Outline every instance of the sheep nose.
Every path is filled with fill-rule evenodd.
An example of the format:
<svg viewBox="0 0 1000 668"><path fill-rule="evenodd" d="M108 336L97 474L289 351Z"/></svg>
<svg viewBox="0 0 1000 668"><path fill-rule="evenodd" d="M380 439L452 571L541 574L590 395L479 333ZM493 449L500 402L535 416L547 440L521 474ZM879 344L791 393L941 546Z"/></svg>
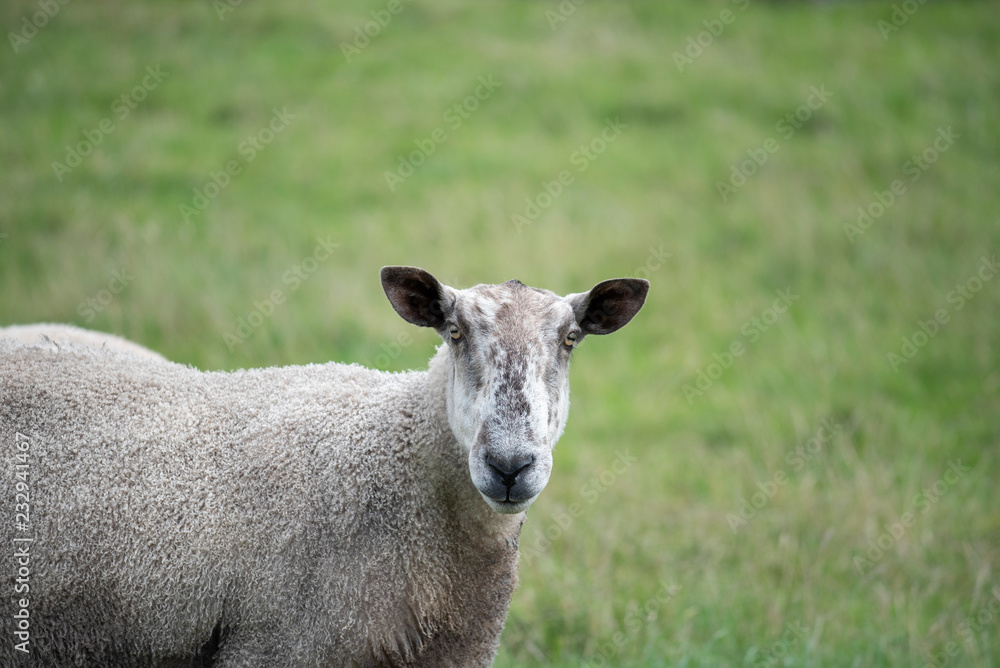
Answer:
<svg viewBox="0 0 1000 668"><path fill-rule="evenodd" d="M507 490L507 500L510 500L511 489L516 485L518 476L532 465L535 459L534 455L524 455L509 459L503 459L495 457L491 455L487 455L486 462L490 469L494 471Z"/></svg>

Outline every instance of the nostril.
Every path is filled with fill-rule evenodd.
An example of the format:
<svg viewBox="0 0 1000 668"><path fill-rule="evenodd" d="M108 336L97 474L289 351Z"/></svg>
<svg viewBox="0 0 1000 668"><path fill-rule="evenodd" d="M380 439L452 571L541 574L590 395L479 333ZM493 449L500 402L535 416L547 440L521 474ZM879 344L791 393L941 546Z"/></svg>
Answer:
<svg viewBox="0 0 1000 668"><path fill-rule="evenodd" d="M517 476L532 465L535 459L534 456L526 456L511 460L506 461L495 458L487 454L486 463L500 478L505 487L510 488L516 484Z"/></svg>

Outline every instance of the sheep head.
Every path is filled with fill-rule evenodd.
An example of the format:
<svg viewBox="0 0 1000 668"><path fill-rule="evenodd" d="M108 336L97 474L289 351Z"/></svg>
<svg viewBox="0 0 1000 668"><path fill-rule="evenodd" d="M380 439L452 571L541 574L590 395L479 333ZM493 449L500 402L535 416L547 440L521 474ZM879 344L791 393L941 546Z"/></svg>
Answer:
<svg viewBox="0 0 1000 668"><path fill-rule="evenodd" d="M643 305L650 284L644 279L622 278L603 281L589 291L562 296L512 280L498 285L480 285L460 290L443 285L429 273L416 267L390 266L380 270L383 288L396 313L412 324L434 328L444 340L450 359L446 396L449 425L457 441L468 450L470 477L488 505L501 514L525 511L546 485L552 468L552 450L566 425L569 403L568 364L572 352L587 334L610 334L628 323Z"/></svg>

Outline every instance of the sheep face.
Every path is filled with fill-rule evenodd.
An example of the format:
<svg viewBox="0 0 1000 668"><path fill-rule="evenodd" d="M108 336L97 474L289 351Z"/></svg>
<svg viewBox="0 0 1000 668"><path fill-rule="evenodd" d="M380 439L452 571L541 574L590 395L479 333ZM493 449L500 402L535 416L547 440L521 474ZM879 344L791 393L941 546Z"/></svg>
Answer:
<svg viewBox="0 0 1000 668"><path fill-rule="evenodd" d="M443 285L425 271L414 267L386 267L382 269L382 285L394 309L410 323L435 328L447 344L450 364L446 392L448 422L457 441L468 450L470 477L487 504L500 513L519 513L527 508L546 485L552 468L552 450L562 433L567 420L569 404L568 365L573 350L587 334L609 334L626 324L642 306L649 284L643 279L614 279L597 284L590 292L561 296L512 280L500 285L479 285L462 291Z"/></svg>

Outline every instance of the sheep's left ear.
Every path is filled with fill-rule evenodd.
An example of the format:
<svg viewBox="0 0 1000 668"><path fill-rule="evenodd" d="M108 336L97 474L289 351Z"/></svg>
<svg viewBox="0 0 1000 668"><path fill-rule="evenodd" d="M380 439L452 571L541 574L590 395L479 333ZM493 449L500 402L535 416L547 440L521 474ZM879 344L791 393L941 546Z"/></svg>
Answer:
<svg viewBox="0 0 1000 668"><path fill-rule="evenodd" d="M576 316L577 321L585 334L609 334L619 329L629 322L643 306L650 284L646 279L628 278L620 278L603 281L586 293L578 293L567 296Z"/></svg>
<svg viewBox="0 0 1000 668"><path fill-rule="evenodd" d="M401 266L384 266L380 273L382 286L388 299L395 310L401 317L412 324L438 329L442 327L454 301L449 289L428 272L417 267Z"/></svg>

